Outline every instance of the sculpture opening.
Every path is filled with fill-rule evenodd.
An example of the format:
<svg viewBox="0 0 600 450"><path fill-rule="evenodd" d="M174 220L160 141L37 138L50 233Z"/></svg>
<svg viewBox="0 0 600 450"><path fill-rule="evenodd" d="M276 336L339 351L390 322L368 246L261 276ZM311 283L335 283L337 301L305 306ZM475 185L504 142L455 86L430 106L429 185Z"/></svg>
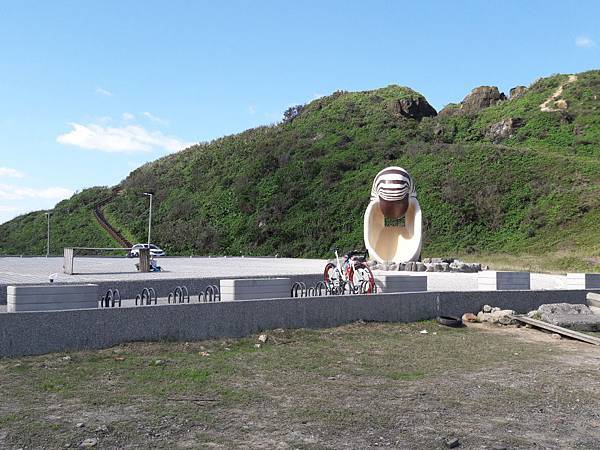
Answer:
<svg viewBox="0 0 600 450"><path fill-rule="evenodd" d="M372 259L382 263L401 263L418 260L420 255L422 242L422 217L414 183L407 171L400 167L393 166L384 169L378 173L374 180L371 193L371 200L365 212L364 219L364 237L365 245ZM404 217L404 225L386 226L386 219L399 219Z"/></svg>

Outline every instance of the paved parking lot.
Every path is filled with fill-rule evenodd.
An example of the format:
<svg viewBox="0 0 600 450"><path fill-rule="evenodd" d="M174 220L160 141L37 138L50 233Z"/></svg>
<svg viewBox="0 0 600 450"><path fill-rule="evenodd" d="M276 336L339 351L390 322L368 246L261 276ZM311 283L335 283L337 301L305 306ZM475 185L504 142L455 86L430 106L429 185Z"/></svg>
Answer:
<svg viewBox="0 0 600 450"><path fill-rule="evenodd" d="M163 272L140 273L135 270L136 259L109 257L76 257L74 266L77 275L67 275L62 273L63 257L0 257L0 284L46 283L50 274L56 274L54 278L56 282L84 282L156 280L192 278L267 276L313 274L321 273L327 260L311 259L239 257L197 257L193 258L179 257L161 257L158 264L163 268ZM428 277L428 289L435 291L470 291L477 290L477 273L428 273L400 272L403 274ZM566 289L566 276L555 274L535 274L531 275L531 289Z"/></svg>
<svg viewBox="0 0 600 450"><path fill-rule="evenodd" d="M0 284L12 284L48 282L49 274L57 274L54 278L56 282L88 282L112 280L118 281L218 277L231 277L264 276L321 273L325 264L325 260L280 258L222 257L213 258L201 257L190 258L182 257L166 257L158 259L158 263L162 268L163 272L138 273L135 266L138 260L121 257L76 257L74 261L75 276L63 274L63 257L0 257Z"/></svg>

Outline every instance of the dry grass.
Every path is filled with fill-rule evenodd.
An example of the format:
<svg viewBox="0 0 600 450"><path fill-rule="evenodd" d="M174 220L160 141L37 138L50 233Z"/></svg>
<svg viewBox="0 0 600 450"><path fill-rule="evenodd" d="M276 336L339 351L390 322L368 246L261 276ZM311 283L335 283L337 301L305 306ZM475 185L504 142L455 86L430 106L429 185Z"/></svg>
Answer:
<svg viewBox="0 0 600 450"><path fill-rule="evenodd" d="M418 448L440 447L445 439L459 437L463 448L499 445L512 448L553 447L599 448L600 440L598 400L600 350L585 344L554 340L534 330L469 328L451 329L429 322L410 324L355 324L327 330L276 330L268 333L269 339L257 349L257 337L196 343L136 343L99 351L0 360L0 376L4 383L0 395L0 448L56 448L75 447L86 438L97 437L99 448L367 448L371 447Z"/></svg>

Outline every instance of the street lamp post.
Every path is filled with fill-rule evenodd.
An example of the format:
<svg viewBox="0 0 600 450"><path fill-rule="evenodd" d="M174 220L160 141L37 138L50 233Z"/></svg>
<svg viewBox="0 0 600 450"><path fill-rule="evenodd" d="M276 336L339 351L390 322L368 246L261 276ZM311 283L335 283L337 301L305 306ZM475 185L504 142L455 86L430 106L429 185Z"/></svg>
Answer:
<svg viewBox="0 0 600 450"><path fill-rule="evenodd" d="M149 208L148 231L148 248L150 247L151 239L151 232L152 212L152 207L153 193L148 192L144 192L143 195L148 196L149 196L150 201Z"/></svg>
<svg viewBox="0 0 600 450"><path fill-rule="evenodd" d="M46 212L47 220L47 246L46 257L49 257L50 249L50 212Z"/></svg>

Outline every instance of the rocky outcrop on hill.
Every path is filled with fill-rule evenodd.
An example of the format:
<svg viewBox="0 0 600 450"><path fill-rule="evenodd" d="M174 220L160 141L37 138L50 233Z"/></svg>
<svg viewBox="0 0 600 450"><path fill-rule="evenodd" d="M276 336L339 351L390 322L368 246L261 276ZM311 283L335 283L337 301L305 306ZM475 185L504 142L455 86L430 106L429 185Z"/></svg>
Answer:
<svg viewBox="0 0 600 450"><path fill-rule="evenodd" d="M450 103L443 108L439 111L438 116L442 117L447 116L451 116L456 114L460 112L460 106L462 105L455 103Z"/></svg>
<svg viewBox="0 0 600 450"><path fill-rule="evenodd" d="M519 118L506 118L501 121L491 125L485 135L489 139L496 143L502 140L513 136L516 129L521 127L524 125L524 121Z"/></svg>
<svg viewBox="0 0 600 450"><path fill-rule="evenodd" d="M415 98L405 98L392 102L390 106L393 113L398 114L402 116L419 120L425 117L437 116L437 112L427 101L424 97L417 97Z"/></svg>
<svg viewBox="0 0 600 450"><path fill-rule="evenodd" d="M485 108L495 105L501 101L506 100L506 96L498 90L497 86L481 86L473 89L462 101L460 111L466 114L473 114L478 112Z"/></svg>
<svg viewBox="0 0 600 450"><path fill-rule="evenodd" d="M510 89L509 94L509 99L512 100L520 97L526 93L527 89L527 87L520 85Z"/></svg>
<svg viewBox="0 0 600 450"><path fill-rule="evenodd" d="M451 103L442 109L439 114L441 116L450 116L458 114L475 114L484 109L507 99L504 93L501 93L496 86L481 86L476 88L475 88L458 104Z"/></svg>

